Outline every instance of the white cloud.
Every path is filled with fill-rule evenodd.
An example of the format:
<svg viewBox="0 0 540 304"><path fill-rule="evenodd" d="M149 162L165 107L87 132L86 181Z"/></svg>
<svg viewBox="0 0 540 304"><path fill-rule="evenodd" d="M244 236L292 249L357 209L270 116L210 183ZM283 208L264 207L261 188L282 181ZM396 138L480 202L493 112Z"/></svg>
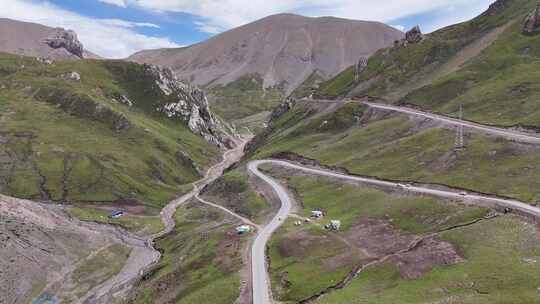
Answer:
<svg viewBox="0 0 540 304"><path fill-rule="evenodd" d="M99 22L105 24L113 26L129 28L142 27L159 28L161 27L157 25L152 23L138 22L133 22L117 19L100 19Z"/></svg>
<svg viewBox="0 0 540 304"><path fill-rule="evenodd" d="M212 24L199 21L195 21L195 24L199 30L203 32L213 34L217 34L219 33L224 29L219 26L212 25Z"/></svg>
<svg viewBox="0 0 540 304"><path fill-rule="evenodd" d="M127 5L136 6L145 9L164 12L182 12L195 15L201 19L196 25L203 31L213 32L226 30L258 19L273 14L287 12L294 12L312 16L334 16L346 18L365 20L373 20L387 22L408 16L437 10L453 8L452 14L455 20L463 21L466 16L479 13L476 9L480 6L484 8L494 0L410 0L388 1L354 0L226 0L125 0Z"/></svg>
<svg viewBox="0 0 540 304"><path fill-rule="evenodd" d="M70 11L65 10L48 2L42 1L18 0L2 0L3 4L3 8L0 12L0 17L3 17L18 20L38 23L53 27L62 27L75 30L86 49L101 56L109 58L124 58L137 51L147 49L170 47L178 47L180 46L166 38L148 36L136 32L133 28L140 27L157 27L157 25L148 23L139 23L116 19L99 19L83 16Z"/></svg>
<svg viewBox="0 0 540 304"><path fill-rule="evenodd" d="M118 6L123 7L127 7L126 2L123 0L97 0L100 2L104 3Z"/></svg>

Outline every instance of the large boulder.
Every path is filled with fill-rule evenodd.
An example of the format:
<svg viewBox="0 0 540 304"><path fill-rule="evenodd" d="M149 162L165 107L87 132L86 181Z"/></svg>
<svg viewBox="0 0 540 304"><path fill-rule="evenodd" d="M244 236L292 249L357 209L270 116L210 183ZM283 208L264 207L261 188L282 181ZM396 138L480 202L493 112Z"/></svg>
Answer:
<svg viewBox="0 0 540 304"><path fill-rule="evenodd" d="M84 48L82 44L78 39L77 35L74 31L70 30L66 30L62 28L57 28L54 34L50 37L45 40L45 43L52 48L57 49L63 48L72 54L80 58L84 58Z"/></svg>
<svg viewBox="0 0 540 304"><path fill-rule="evenodd" d="M296 100L293 98L286 98L282 103L275 108L274 109L271 114L271 120L276 120L283 115L293 108L296 104Z"/></svg>
<svg viewBox="0 0 540 304"><path fill-rule="evenodd" d="M532 34L538 32L538 31L540 27L540 2L539 2L536 7L527 18L523 29L523 32L527 34Z"/></svg>
<svg viewBox="0 0 540 304"><path fill-rule="evenodd" d="M417 25L407 32L406 31L405 37L405 41L406 39L407 43L417 43L422 41L424 37L421 31L419 26Z"/></svg>

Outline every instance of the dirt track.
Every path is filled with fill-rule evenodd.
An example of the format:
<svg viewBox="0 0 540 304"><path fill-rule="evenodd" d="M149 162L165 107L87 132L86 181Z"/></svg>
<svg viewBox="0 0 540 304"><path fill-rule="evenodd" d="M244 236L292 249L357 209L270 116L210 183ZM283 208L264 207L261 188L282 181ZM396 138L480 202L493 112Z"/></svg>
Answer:
<svg viewBox="0 0 540 304"><path fill-rule="evenodd" d="M128 261L121 271L117 275L101 285L95 287L92 291L79 301L79 303L104 303L110 301L111 297L114 297L113 293L118 293L122 291L127 291L132 283L138 278L150 267L159 260L161 255L154 247L154 240L171 232L175 227L174 214L178 207L198 195L201 189L221 176L226 168L238 161L243 155L244 146L248 142L250 138L245 138L237 142L237 147L225 152L222 161L208 169L204 178L193 183L193 189L188 193L172 201L164 207L160 213L160 216L165 227L162 231L149 237L145 240L142 240L146 249L138 251L132 252Z"/></svg>
<svg viewBox="0 0 540 304"><path fill-rule="evenodd" d="M69 298L71 303L110 303L125 296L135 281L160 258L161 254L153 247L153 240L170 232L175 227L174 214L179 206L197 195L202 188L222 175L224 169L242 158L244 146L249 139L240 140L237 147L225 153L221 162L208 169L204 178L194 183L192 191L172 201L164 207L160 215L165 227L161 232L145 238L139 237L123 229L113 226L81 221L67 217L61 206L47 205L0 195L0 215L6 218L1 222L9 224L0 231L0 236L8 241L2 245L8 246L4 252L6 256L0 254L4 261L0 277L3 283L0 289L0 303L4 303L4 299L10 299L9 303L31 303L30 292L35 281L45 282L40 294L45 299L64 299ZM92 287L81 295L77 283L68 279L80 265L94 258L113 244L123 245L130 248L129 256L120 271L100 284ZM55 241L46 241L47 237ZM15 223L18 230L14 230Z"/></svg>

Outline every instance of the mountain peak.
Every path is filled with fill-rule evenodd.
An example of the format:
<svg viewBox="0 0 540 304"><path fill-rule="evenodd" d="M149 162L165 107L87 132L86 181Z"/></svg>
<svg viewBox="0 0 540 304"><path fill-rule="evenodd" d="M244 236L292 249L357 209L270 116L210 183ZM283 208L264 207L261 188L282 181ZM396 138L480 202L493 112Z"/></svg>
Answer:
<svg viewBox="0 0 540 304"><path fill-rule="evenodd" d="M288 13L283 13L270 16L220 34L204 42L179 50L159 50L140 52L128 58L134 61L168 66L174 69L181 79L186 79L198 85L217 85L230 83L247 75L257 75L263 79L264 87L281 86L288 92L295 88L314 72L318 72L325 78L333 76L342 70L357 63L360 57L367 57L380 48L391 46L396 39L402 38L403 33L383 23L351 20L329 17L314 18Z"/></svg>

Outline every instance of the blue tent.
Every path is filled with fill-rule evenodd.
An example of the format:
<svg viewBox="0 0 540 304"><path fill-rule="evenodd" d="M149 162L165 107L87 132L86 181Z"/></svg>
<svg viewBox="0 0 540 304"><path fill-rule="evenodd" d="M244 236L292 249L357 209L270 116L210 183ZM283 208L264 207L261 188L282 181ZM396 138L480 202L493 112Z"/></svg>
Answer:
<svg viewBox="0 0 540 304"><path fill-rule="evenodd" d="M122 211L114 211L110 213L108 217L111 218L118 218L123 216L124 214L124 212Z"/></svg>

